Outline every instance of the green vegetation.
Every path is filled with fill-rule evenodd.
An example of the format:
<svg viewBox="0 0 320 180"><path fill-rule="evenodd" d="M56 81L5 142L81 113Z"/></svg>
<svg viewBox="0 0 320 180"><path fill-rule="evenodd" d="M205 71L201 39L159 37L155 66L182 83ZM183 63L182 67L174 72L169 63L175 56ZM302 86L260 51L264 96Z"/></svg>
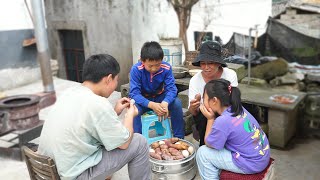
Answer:
<svg viewBox="0 0 320 180"><path fill-rule="evenodd" d="M310 47L306 47L304 48L294 48L292 52L293 52L293 54L299 57L312 57L318 55L316 54L320 54L320 52L319 48Z"/></svg>

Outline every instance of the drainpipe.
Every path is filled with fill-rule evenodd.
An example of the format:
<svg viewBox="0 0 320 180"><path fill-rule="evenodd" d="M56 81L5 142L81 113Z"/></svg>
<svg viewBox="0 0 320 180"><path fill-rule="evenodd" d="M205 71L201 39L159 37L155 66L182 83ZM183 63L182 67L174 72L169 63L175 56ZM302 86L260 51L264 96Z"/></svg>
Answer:
<svg viewBox="0 0 320 180"><path fill-rule="evenodd" d="M43 0L32 0L31 3L34 20L34 25L36 41L38 53L38 59L40 66L43 84L44 88L44 92L54 92L54 88L52 75L50 63L50 54L48 46L48 42L47 33L45 26L45 21L42 6L43 8Z"/></svg>

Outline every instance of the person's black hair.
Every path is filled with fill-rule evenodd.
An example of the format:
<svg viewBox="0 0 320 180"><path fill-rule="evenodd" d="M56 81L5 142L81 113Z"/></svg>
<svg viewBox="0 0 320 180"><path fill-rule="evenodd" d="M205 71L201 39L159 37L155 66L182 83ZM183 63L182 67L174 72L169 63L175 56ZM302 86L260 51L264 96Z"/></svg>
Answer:
<svg viewBox="0 0 320 180"><path fill-rule="evenodd" d="M143 62L147 60L156 61L162 60L164 56L163 50L158 42L152 41L150 42L145 42L141 49L140 57Z"/></svg>
<svg viewBox="0 0 320 180"><path fill-rule="evenodd" d="M208 82L205 86L204 91L208 96L209 100L215 97L219 99L221 103L222 106L230 106L231 104L231 110L232 116L242 115L243 113L243 109L241 101L241 94L240 90L236 87L231 87L230 83L228 80L222 79L218 79L216 80L212 80Z"/></svg>
<svg viewBox="0 0 320 180"><path fill-rule="evenodd" d="M113 79L120 72L120 68L119 64L115 58L110 55L106 54L96 54L98 55L93 55L88 58L84 63L83 67L82 78L83 81L90 81L96 83L98 83L102 78L111 74Z"/></svg>

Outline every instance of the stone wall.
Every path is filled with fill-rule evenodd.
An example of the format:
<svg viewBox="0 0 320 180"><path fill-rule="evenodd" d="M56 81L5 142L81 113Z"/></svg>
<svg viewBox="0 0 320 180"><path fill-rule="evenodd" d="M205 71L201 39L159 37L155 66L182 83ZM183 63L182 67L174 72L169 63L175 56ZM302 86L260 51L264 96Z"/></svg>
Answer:
<svg viewBox="0 0 320 180"><path fill-rule="evenodd" d="M17 68L29 66L36 66L38 62L37 61L36 56L37 58L37 52L36 45L34 44L30 46L25 47L24 48L22 44L25 39L32 38L33 36L33 30L29 29L21 29L19 30L13 30L1 31L0 29L0 69L15 68Z"/></svg>
<svg viewBox="0 0 320 180"><path fill-rule="evenodd" d="M0 70L0 99L1 97L1 91L4 91L19 87L28 84L35 82L41 79L41 73L39 65L34 67L30 66L25 66L27 67L12 68L8 68ZM50 60L51 69L52 71L52 75L56 77L58 69L58 64L56 60Z"/></svg>
<svg viewBox="0 0 320 180"><path fill-rule="evenodd" d="M124 77L119 79L119 85L124 84L128 82L128 74L132 65L131 34L131 11L130 0L120 0L116 1L112 0L107 1L103 0L96 0L92 1L82 0L75 1L55 0L47 0L45 3L45 9L48 28L51 53L53 58L58 59L59 63L59 77L65 77L63 47L59 30L81 30L82 32L85 59L91 55L101 53L107 53L115 57L121 66L120 77Z"/></svg>

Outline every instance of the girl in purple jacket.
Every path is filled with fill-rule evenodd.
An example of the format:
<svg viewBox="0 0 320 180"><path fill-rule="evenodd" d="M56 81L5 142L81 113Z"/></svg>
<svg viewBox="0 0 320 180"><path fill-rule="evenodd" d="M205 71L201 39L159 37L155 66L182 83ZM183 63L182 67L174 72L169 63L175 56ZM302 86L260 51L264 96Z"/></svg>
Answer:
<svg viewBox="0 0 320 180"><path fill-rule="evenodd" d="M241 95L240 90L236 87L231 87L229 81L222 79L209 81L206 85L204 91L204 103L200 107L201 112L207 117L207 123L205 137L205 146L202 146L198 149L196 158L201 178L210 180L219 179L219 174L222 169L237 173L248 174L258 173L264 170L268 165L270 157L270 149L268 140L265 133L262 130L257 121L241 104ZM217 118L214 114L220 115Z"/></svg>

